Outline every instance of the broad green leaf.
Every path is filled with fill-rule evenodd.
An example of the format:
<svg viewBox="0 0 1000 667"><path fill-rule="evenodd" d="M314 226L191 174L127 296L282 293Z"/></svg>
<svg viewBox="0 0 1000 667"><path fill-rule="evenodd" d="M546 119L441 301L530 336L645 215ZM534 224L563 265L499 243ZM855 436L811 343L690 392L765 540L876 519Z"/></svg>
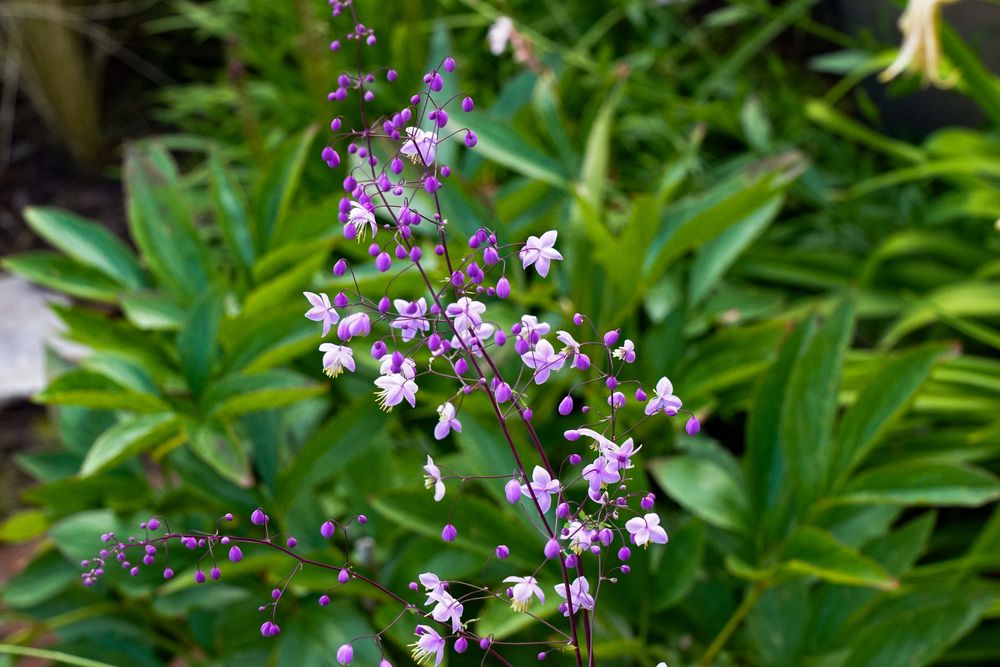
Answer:
<svg viewBox="0 0 1000 667"><path fill-rule="evenodd" d="M3 259L2 264L3 268L19 275L43 287L55 290L83 299L112 303L116 301L121 287L112 279L100 272L62 255L46 251L34 251Z"/></svg>
<svg viewBox="0 0 1000 667"><path fill-rule="evenodd" d="M248 321L241 318L233 323L243 325L234 331L232 336L223 335L222 340L230 346L223 363L225 371L255 371L266 370L311 352L318 354L318 347L322 341L316 324L303 317L303 308L299 305L292 305L271 312L255 320ZM321 357L313 357L319 370Z"/></svg>
<svg viewBox="0 0 1000 667"><path fill-rule="evenodd" d="M279 233L299 184L306 159L311 155L309 149L317 132L317 126L311 126L297 136L292 137L280 148L255 189L255 214L256 232L254 236L259 255L270 247L272 234Z"/></svg>
<svg viewBox="0 0 1000 667"><path fill-rule="evenodd" d="M180 435L179 424L175 415L168 413L158 413L124 418L106 431L97 439L85 458L80 472L81 476L90 476Z"/></svg>
<svg viewBox="0 0 1000 667"><path fill-rule="evenodd" d="M253 481L249 468L249 458L243 442L234 440L211 425L197 426L189 423L187 430L191 450L221 476L242 487L250 487Z"/></svg>
<svg viewBox="0 0 1000 667"><path fill-rule="evenodd" d="M569 176L564 172L561 164L530 144L510 125L485 113L476 113L463 120L477 135L478 142L473 151L526 177L564 189L570 189Z"/></svg>
<svg viewBox="0 0 1000 667"><path fill-rule="evenodd" d="M223 164L215 153L209 158L209 169L211 177L213 202L215 207L215 214L225 242L236 263L244 272L248 272L253 265L255 258L253 227L248 215L245 199L237 179Z"/></svg>
<svg viewBox="0 0 1000 667"><path fill-rule="evenodd" d="M945 650L973 628L995 597L979 591L953 590L920 590L889 600L861 619L850 635L844 667L920 667L933 663Z"/></svg>
<svg viewBox="0 0 1000 667"><path fill-rule="evenodd" d="M326 386L311 382L306 377L289 370L273 370L251 373L237 373L226 376L212 383L204 394L203 405L207 411L218 416L233 416L261 410L281 408L305 399L320 395L326 391Z"/></svg>
<svg viewBox="0 0 1000 667"><path fill-rule="evenodd" d="M128 410L134 412L161 412L170 408L162 399L153 394L129 389L101 374L85 370L73 370L56 378L41 392L33 398L40 403L59 405L74 405L98 409L107 409Z"/></svg>
<svg viewBox="0 0 1000 667"><path fill-rule="evenodd" d="M929 375L931 369L944 351L943 347L934 346L916 349L889 360L871 374L853 404L847 411L841 420L834 447L831 471L831 479L835 481L848 474L862 461L875 445L879 436L902 411Z"/></svg>
<svg viewBox="0 0 1000 667"><path fill-rule="evenodd" d="M800 664L799 656L804 635L807 629L811 608L809 596L810 583L802 578L779 583L765 590L756 602L747 618L747 633L760 657L760 664L770 667L793 667Z"/></svg>
<svg viewBox="0 0 1000 667"><path fill-rule="evenodd" d="M212 370L217 348L216 341L223 307L222 295L215 291L209 290L202 294L193 305L177 337L177 348L186 379L193 394L200 395Z"/></svg>
<svg viewBox="0 0 1000 667"><path fill-rule="evenodd" d="M825 489L832 453L832 429L838 405L837 398L844 356L851 339L854 321L853 299L845 298L805 346L789 377L785 402L781 413L781 438L787 465L787 473L796 491L796 496L803 511Z"/></svg>
<svg viewBox="0 0 1000 667"><path fill-rule="evenodd" d="M930 506L935 505L976 507L1000 498L1000 480L992 474L979 468L957 464L910 462L904 461L864 471L853 478L831 502L853 504L891 504L913 506Z"/></svg>
<svg viewBox="0 0 1000 667"><path fill-rule="evenodd" d="M29 207L24 210L24 218L33 231L70 257L84 265L96 269L122 286L135 289L145 286L145 277L138 263L129 248L105 227L64 210L44 207Z"/></svg>
<svg viewBox="0 0 1000 667"><path fill-rule="evenodd" d="M18 609L32 607L61 593L79 578L80 570L69 563L55 549L48 549L35 558L26 568L6 582L1 591L0 597L6 605Z"/></svg>
<svg viewBox="0 0 1000 667"><path fill-rule="evenodd" d="M706 457L680 456L664 459L656 459L649 463L650 474L673 499L690 512L712 525L744 534L749 534L749 506L744 483L727 468Z"/></svg>
<svg viewBox="0 0 1000 667"><path fill-rule="evenodd" d="M994 317L1000 314L1000 283L984 282L963 282L944 286L919 300L901 316L884 334L881 343L882 347L891 347L906 335L935 321L942 316L967 317Z"/></svg>
<svg viewBox="0 0 1000 667"><path fill-rule="evenodd" d="M0 542L15 543L21 543L31 540L45 532L49 525L49 521L45 513L40 510L22 510L6 518L0 525Z"/></svg>
<svg viewBox="0 0 1000 667"><path fill-rule="evenodd" d="M608 183L608 173L611 156L611 139L613 126L624 90L624 84L618 84L603 100L588 134L581 167L577 189L578 196L589 203L590 207L600 215L603 211L604 192Z"/></svg>
<svg viewBox="0 0 1000 667"><path fill-rule="evenodd" d="M339 647L360 637L370 637L374 632L367 619L352 606L342 601L337 600L317 614L315 609L309 609L310 613L300 613L283 625L282 639L278 646L274 664L307 666L312 665L327 665L332 663ZM376 665L380 654L374 642L363 640L354 642L354 665Z"/></svg>
<svg viewBox="0 0 1000 667"><path fill-rule="evenodd" d="M198 235L186 195L173 180L159 169L150 156L134 146L127 149L125 163L125 178L129 223L132 236L153 272L162 283L187 296L197 296L209 285L211 273L207 251Z"/></svg>
<svg viewBox="0 0 1000 667"><path fill-rule="evenodd" d="M129 293L121 297L121 306L126 319L140 329L152 331L167 330L179 330L182 326L187 315L186 307L168 294L146 291Z"/></svg>
<svg viewBox="0 0 1000 667"><path fill-rule="evenodd" d="M805 526L800 528L791 536L782 553L781 571L816 577L837 584L877 588L885 590L894 590L898 585L896 579L878 563L855 550L839 542L828 533L817 528Z"/></svg>
<svg viewBox="0 0 1000 667"><path fill-rule="evenodd" d="M752 512L766 544L786 521L787 508L791 489L787 479L787 465L782 437L781 418L783 407L788 399L788 386L789 378L806 343L812 337L816 323L814 318L807 318L787 337L776 360L761 378L754 392L748 417L745 464L748 493Z"/></svg>

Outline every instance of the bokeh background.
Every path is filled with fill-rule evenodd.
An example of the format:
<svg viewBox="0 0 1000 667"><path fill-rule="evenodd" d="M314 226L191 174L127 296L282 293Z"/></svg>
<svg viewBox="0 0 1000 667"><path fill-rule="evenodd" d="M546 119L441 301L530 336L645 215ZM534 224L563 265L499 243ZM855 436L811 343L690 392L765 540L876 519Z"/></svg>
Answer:
<svg viewBox="0 0 1000 667"><path fill-rule="evenodd" d="M467 0L356 2L381 42L369 65L396 68L401 83L380 91L377 109L397 110L426 71L449 53L459 62L452 90L475 97L476 151L441 149L456 170L442 194L451 223L466 231L489 225L510 241L555 228L565 257L553 282L521 285L507 318L530 310L557 324L584 310L607 327L625 327L638 346L642 378L667 376L705 425L693 438L676 422L647 422L637 433L672 543L636 556L633 574L603 591L596 651L600 665L733 665L837 667L1000 664L1000 482L1000 67L1000 2L967 0L945 6L938 32L953 89L928 88L913 74L885 84L875 76L895 58L901 4L883 0ZM349 27L320 0L6 0L0 7L0 335L0 666L52 664L49 658L23 657L36 646L65 664L134 666L329 665L339 644L391 621L396 608L350 585L324 610L314 603L329 577L305 571L282 601L280 639L261 639L257 607L292 565L268 553L252 553L209 587L195 587L186 555L174 553L175 580L111 573L93 590L80 586L78 562L94 554L100 534L159 513L177 526L208 529L222 512L234 512L240 532L258 504L318 559L345 560L315 529L325 517L365 513L372 518L349 558L395 589L429 568L448 577L475 577L498 535L521 555L540 549L496 487L478 486L464 493L454 521L464 537L445 550L437 539L442 519L419 479L426 452L456 468L489 475L507 466L487 413L466 412L463 436L440 444L429 438L436 401L386 416L376 409L365 374L327 381L320 368L315 327L304 319L303 289L338 291L330 257L364 253L339 235L336 213L343 168L332 172L318 159L334 109L325 98L348 59L327 45ZM475 610L477 631L515 640L547 637L501 605ZM502 54L491 53L486 32L501 15L512 17L517 36ZM396 665L408 664L409 629L388 632ZM560 418L541 427L554 452L568 454ZM376 664L372 646L358 644L356 664ZM556 383L537 399L555 405L564 389ZM364 287L379 291L385 279L364 273ZM535 651L526 648L512 663L533 664ZM448 664L479 664L473 653Z"/></svg>

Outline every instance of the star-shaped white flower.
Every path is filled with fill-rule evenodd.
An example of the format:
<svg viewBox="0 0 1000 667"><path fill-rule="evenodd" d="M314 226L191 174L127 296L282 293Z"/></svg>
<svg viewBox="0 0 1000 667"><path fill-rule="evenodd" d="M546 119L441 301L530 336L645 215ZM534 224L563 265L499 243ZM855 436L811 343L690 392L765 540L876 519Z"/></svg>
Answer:
<svg viewBox="0 0 1000 667"><path fill-rule="evenodd" d="M669 540L666 532L660 525L660 519L658 515L654 513L649 513L641 517L635 517L627 521L625 526L637 545L642 546L651 542L659 544L666 544Z"/></svg>
<svg viewBox="0 0 1000 667"><path fill-rule="evenodd" d="M539 237L530 235L524 247L519 251L519 256L525 269L533 264L538 273L543 277L547 276L551 261L564 259L554 247L557 237L557 231L551 230Z"/></svg>

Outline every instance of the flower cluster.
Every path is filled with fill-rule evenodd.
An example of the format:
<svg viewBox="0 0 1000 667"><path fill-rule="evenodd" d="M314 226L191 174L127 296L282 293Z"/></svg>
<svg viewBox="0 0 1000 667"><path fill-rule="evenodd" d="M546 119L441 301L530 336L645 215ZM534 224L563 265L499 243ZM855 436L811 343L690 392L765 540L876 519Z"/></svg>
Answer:
<svg viewBox="0 0 1000 667"><path fill-rule="evenodd" d="M376 274L415 275L422 290L406 292L393 277L381 294L363 292L357 259L337 258L331 270L340 285L350 285L333 295L306 291L306 318L319 324L322 371L331 378L372 368L375 400L386 412L404 404L414 409L421 400L421 387L450 387L445 401L437 405L433 436L440 441L462 432L462 413L474 403L492 412L517 469L476 477L444 469L427 454L422 474L435 502L445 499L450 484L474 480L502 486L506 500L529 516L537 534L537 553L518 555L538 562L532 571L515 572L492 585L443 580L434 572L422 573L409 589L425 597L421 603L388 591L347 564L332 566L340 585L359 580L380 589L419 617L412 649L414 661L440 663L446 651L465 652L472 641L501 664L510 664L497 651L504 643L471 632L466 611L491 598L507 601L514 613L530 614L533 603L545 604L547 591L557 596L566 625L560 627L535 616L557 639L539 643L541 660L549 651L570 651L579 665L593 664L593 618L603 586L630 572L631 548L668 542L652 493L634 487L643 481L634 461L643 448L630 433L644 420L674 417L684 410L668 377L661 377L650 391L627 374L641 351L618 330L601 331L587 315L576 313L566 322L529 311L510 321L513 270L529 272L529 281L547 278L563 259L556 229L514 243L503 240L494 229L481 228L464 235L448 223L440 195L453 171L442 159L447 141L476 147L477 134L455 120L475 111L475 102L468 96L441 97L446 79L457 70L451 56L423 76L423 86L401 107L375 119L370 112L377 94L397 79L396 71L373 72L363 69L363 50L376 44L375 30L359 22L353 2L331 2L334 16L346 13L353 17L353 29L330 46L335 51L350 43L357 51L357 70L343 73L328 98L333 102L356 101L363 124L360 129L346 129L341 115L331 120L332 137L320 156L332 168L348 167L337 215L345 239L365 245ZM148 536L160 526L156 518L145 523L146 539L106 537L112 546L86 567L85 583L94 583L110 556L137 573L124 554L133 548L145 549L147 566L154 562L159 546L173 540L205 554L213 580L220 576L214 556L228 545L230 561L242 558L239 543L277 547L297 560L292 537L283 548L269 538L269 518L258 508L250 520L265 529L264 539L219 534ZM590 446L554 462L535 427L536 393L545 384L565 390L554 412L574 424L563 432L566 442ZM280 633L275 614L286 581L260 609L271 613L259 630L266 638ZM534 458L527 461L515 444L514 423L521 423ZM445 543L457 540L462 527L447 521L440 532ZM356 638L336 652L339 664L351 664ZM511 555L509 546L493 545L491 560L504 561ZM340 525L330 520L319 529L330 540ZM701 426L692 414L684 427L692 436ZM381 650L383 630L370 638ZM331 600L326 593L318 600L323 607ZM193 576L204 582L201 566Z"/></svg>

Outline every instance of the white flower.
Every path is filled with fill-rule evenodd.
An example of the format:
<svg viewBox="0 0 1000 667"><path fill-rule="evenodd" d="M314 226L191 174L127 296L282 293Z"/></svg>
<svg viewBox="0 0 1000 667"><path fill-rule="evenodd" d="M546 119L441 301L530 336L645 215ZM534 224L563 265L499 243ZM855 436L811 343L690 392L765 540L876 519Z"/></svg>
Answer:
<svg viewBox="0 0 1000 667"><path fill-rule="evenodd" d="M613 353L613 357L624 360L627 363L633 363L636 358L633 341L629 339L626 339L621 347L617 348Z"/></svg>
<svg viewBox="0 0 1000 667"><path fill-rule="evenodd" d="M543 513L548 511L551 506L551 495L559 492L560 488L560 482L556 479L552 479L548 472L540 466L536 465L533 471L531 483L522 486L522 494L529 497L533 496L537 499L539 507Z"/></svg>
<svg viewBox="0 0 1000 667"><path fill-rule="evenodd" d="M668 378L662 377L657 383L654 396L649 399L645 408L645 415L652 415L658 412L662 411L669 416L676 415L682 406L682 402L677 396L673 395L673 388L672 384Z"/></svg>
<svg viewBox="0 0 1000 667"><path fill-rule="evenodd" d="M585 527L583 523L577 521L573 521L568 523L562 532L562 539L571 541L569 545L570 550L579 555L590 548L593 540L593 536L591 531Z"/></svg>
<svg viewBox="0 0 1000 667"><path fill-rule="evenodd" d="M429 489L433 487L435 491L433 500L438 501L442 500L446 492L446 488L441 476L440 469L434 463L432 458L429 454L427 457L427 463L423 468L426 474L425 479L425 487Z"/></svg>
<svg viewBox="0 0 1000 667"><path fill-rule="evenodd" d="M490 51L493 55L498 56L502 54L506 47L514 31L514 25L512 20L506 16L500 16L492 25L489 30L487 35Z"/></svg>
<svg viewBox="0 0 1000 667"><path fill-rule="evenodd" d="M463 333L470 329L474 329L482 323L482 316L486 309L486 305L466 297L462 297L456 303L450 304L446 307L446 312L447 316L453 319L453 324L455 331Z"/></svg>
<svg viewBox="0 0 1000 667"><path fill-rule="evenodd" d="M353 350L347 346L343 346L331 343L324 343L319 346L319 350L324 352L323 360L324 372L327 376L334 378L341 374L345 368L351 372L355 372L355 362L353 358Z"/></svg>
<svg viewBox="0 0 1000 667"><path fill-rule="evenodd" d="M415 394L419 389L414 381L400 373L393 373L388 375L377 378L374 383L379 389L376 394L378 404L383 410L388 411L394 406L405 400L409 403L411 407L415 407Z"/></svg>
<svg viewBox="0 0 1000 667"><path fill-rule="evenodd" d="M948 88L954 84L954 79L942 78L940 72L940 43L938 31L941 5L955 2L957 0L909 0L906 8L900 17L898 25L903 35L903 41L895 61L878 77L883 81L889 81L908 69L922 72L925 80L938 88Z"/></svg>
<svg viewBox="0 0 1000 667"><path fill-rule="evenodd" d="M524 269L533 264L539 274L543 277L547 276L551 261L563 259L562 255L553 247L557 239L557 231L551 230L539 237L530 235L524 247L518 252Z"/></svg>
<svg viewBox="0 0 1000 667"><path fill-rule="evenodd" d="M650 513L642 517L635 517L627 521L625 525L626 529L634 539L635 543L640 546L645 545L650 542L661 544L665 544L669 541L666 531L660 526L660 519L658 515L654 513Z"/></svg>
<svg viewBox="0 0 1000 667"><path fill-rule="evenodd" d="M434 162L436 155L436 150L437 138L436 131L432 132L427 132L415 127L407 127L405 130L407 136L400 151L404 155L408 156L414 164L422 164L429 166Z"/></svg>
<svg viewBox="0 0 1000 667"><path fill-rule="evenodd" d="M544 593L537 583L537 580L532 576L519 577L515 576L510 576L503 579L504 583L513 583L511 601L512 608L517 612L523 612L530 606L532 597L537 597L540 603L545 603L545 598Z"/></svg>
<svg viewBox="0 0 1000 667"><path fill-rule="evenodd" d="M353 223L358 232L356 241L360 242L364 239L367 228L371 230L373 237L377 232L377 226L374 213L366 208L358 202L351 202L351 209L348 215L348 222Z"/></svg>

